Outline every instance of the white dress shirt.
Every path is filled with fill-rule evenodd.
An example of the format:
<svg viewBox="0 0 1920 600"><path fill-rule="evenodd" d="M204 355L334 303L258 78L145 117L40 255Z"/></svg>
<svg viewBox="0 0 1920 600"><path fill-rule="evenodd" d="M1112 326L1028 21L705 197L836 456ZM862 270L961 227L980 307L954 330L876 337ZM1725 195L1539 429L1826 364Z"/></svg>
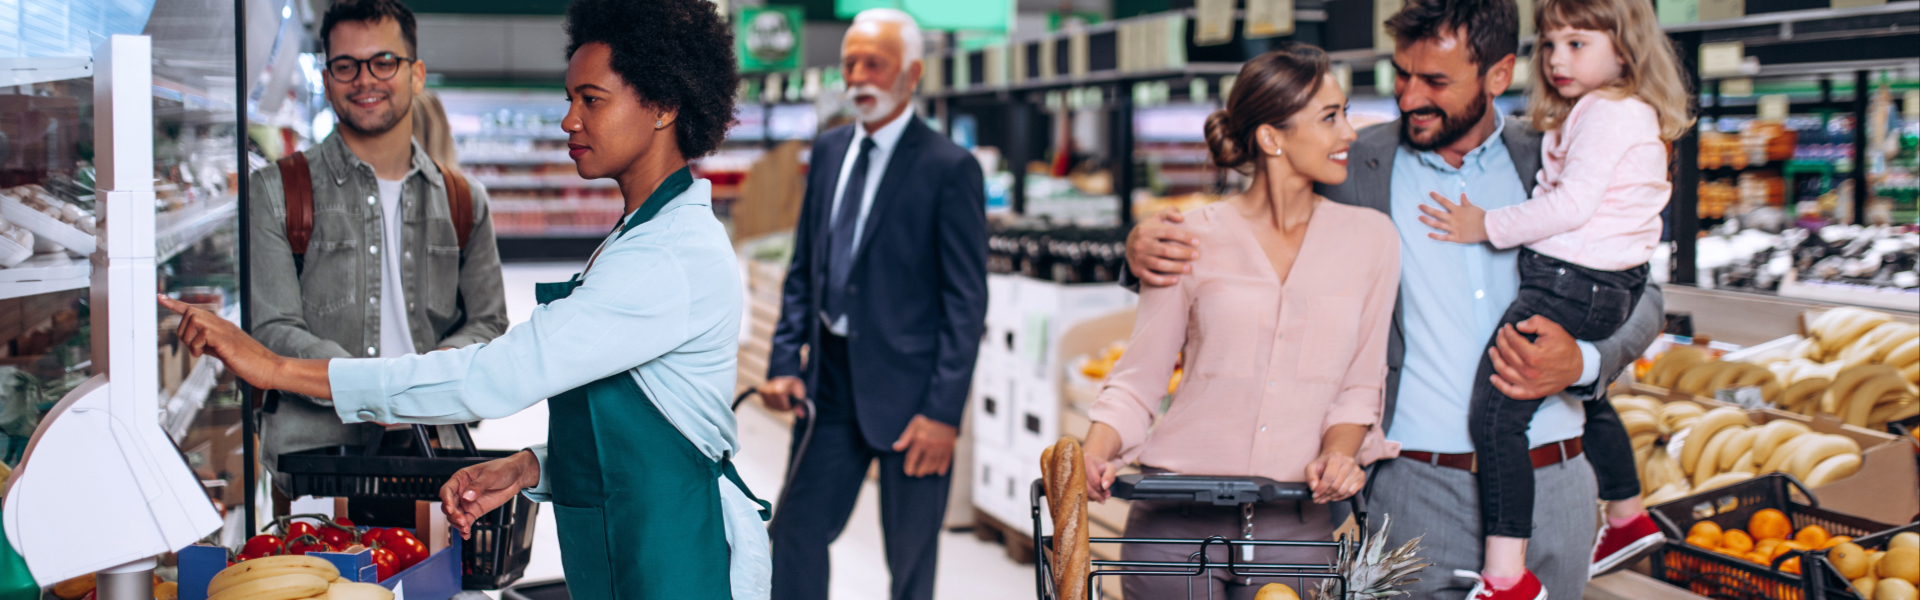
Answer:
<svg viewBox="0 0 1920 600"><path fill-rule="evenodd" d="M869 163L859 211L853 234L852 247L857 250L864 231L864 226L875 199L875 195L892 154L910 121L914 116L914 111L910 108L870 134L864 125L855 125L855 133L841 165L828 214L829 218L828 229L832 228L832 221L839 213L841 201L864 140L872 139L876 145L869 154ZM838 320L827 323L829 332L844 337L848 330L847 318L843 314ZM822 321L828 317L822 312Z"/></svg>

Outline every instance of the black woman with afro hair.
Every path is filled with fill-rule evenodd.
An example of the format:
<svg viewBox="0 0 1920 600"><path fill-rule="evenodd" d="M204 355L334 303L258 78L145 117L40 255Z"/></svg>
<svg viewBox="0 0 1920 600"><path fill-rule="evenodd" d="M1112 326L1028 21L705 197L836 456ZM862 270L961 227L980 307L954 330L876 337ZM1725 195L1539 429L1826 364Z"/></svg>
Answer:
<svg viewBox="0 0 1920 600"><path fill-rule="evenodd" d="M735 385L737 341L743 296L730 240L711 208L711 184L692 176L687 161L715 151L731 121L737 77L731 32L709 0L576 0L569 9L565 133L581 177L617 181L627 210L582 272L567 282L539 284L532 318L487 344L391 359L294 359L277 356L226 321L162 297L163 304L184 315L179 332L195 354L213 354L253 385L331 400L346 423L459 423L506 416L547 399L550 443L458 471L440 493L450 524L466 536L476 520L521 493L553 504L569 594L577 600L652 599L692 600L765 599L771 593L766 504L752 497L729 460L740 451L728 396Z"/></svg>

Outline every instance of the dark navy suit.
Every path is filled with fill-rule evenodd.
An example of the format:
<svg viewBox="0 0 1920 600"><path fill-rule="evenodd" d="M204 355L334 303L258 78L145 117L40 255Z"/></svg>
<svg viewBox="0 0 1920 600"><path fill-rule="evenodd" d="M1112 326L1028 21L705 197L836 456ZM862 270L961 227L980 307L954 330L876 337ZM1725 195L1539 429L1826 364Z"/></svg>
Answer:
<svg viewBox="0 0 1920 600"><path fill-rule="evenodd" d="M873 201L854 247L844 290L845 338L829 332L821 316L836 189L858 125L829 130L815 141L791 265L784 286L782 313L772 341L768 377L801 377L818 408L816 431L772 528L774 599L826 600L828 585L827 546L844 527L872 461L880 460L881 510L894 599L931 599L939 536L951 475L913 478L904 475L905 454L891 448L917 414L958 427L964 411L986 313L986 228L983 172L973 156L912 117L884 166ZM801 361L802 346L808 349L808 361Z"/></svg>

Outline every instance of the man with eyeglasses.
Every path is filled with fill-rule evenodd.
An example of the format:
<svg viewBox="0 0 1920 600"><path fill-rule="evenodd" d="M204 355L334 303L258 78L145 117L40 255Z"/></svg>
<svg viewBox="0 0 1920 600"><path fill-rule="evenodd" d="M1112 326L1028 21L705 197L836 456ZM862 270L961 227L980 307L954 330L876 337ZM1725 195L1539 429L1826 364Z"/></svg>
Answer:
<svg viewBox="0 0 1920 600"><path fill-rule="evenodd" d="M325 93L339 121L334 133L314 146L252 173L250 180L250 273L252 336L279 355L303 358L356 358L398 356L488 342L508 327L499 260L485 190L460 176L450 165L437 165L412 137L414 96L424 91L425 66L417 59L415 18L398 0L344 0L329 7L321 24ZM288 481L277 471L279 455L330 446L377 443L385 428L374 424L343 424L328 401L286 394L267 398L261 409L261 455L283 497ZM283 498L277 498L276 513L286 510Z"/></svg>

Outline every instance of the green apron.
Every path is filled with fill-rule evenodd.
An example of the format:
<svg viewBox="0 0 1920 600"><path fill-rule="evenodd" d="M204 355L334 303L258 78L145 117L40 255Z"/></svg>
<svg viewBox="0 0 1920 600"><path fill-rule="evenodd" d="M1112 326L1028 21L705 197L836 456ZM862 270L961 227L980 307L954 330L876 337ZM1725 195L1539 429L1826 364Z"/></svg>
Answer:
<svg viewBox="0 0 1920 600"><path fill-rule="evenodd" d="M746 491L730 461L712 461L681 433L649 399L628 370L549 398L549 442L546 466L569 594L576 600L725 600L730 597L729 556L718 479L723 476ZM691 174L685 168L670 176L630 218L618 236L657 215L664 205L692 185ZM582 284L584 271L566 282L537 284L536 297L541 305L565 298Z"/></svg>

